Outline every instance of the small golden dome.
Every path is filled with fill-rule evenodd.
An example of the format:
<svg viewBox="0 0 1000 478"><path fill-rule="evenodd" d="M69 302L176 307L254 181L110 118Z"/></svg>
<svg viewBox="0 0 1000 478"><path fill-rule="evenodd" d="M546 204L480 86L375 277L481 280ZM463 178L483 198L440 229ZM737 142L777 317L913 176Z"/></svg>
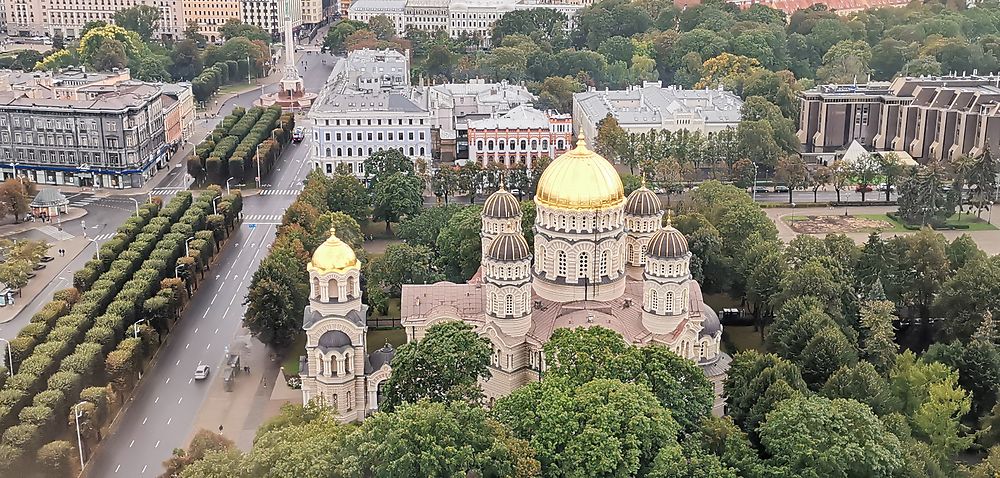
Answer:
<svg viewBox="0 0 1000 478"><path fill-rule="evenodd" d="M540 204L555 208L579 210L594 210L620 206L625 200L623 185L619 175L611 163L601 156L587 148L581 132L576 147L555 159L545 170L540 177L536 193L536 199Z"/></svg>
<svg viewBox="0 0 1000 478"><path fill-rule="evenodd" d="M329 238L316 249L307 268L309 271L320 275L332 272L341 273L354 269L359 269L359 262L352 248L337 237L334 228L331 228Z"/></svg>

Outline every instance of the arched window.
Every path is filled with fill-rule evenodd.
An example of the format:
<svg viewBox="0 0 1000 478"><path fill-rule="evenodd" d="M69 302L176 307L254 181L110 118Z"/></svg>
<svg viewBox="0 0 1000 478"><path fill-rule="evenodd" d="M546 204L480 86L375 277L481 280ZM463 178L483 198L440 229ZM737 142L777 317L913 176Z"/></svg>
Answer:
<svg viewBox="0 0 1000 478"><path fill-rule="evenodd" d="M339 412L339 406L337 393L332 395L331 406L332 410Z"/></svg>
<svg viewBox="0 0 1000 478"><path fill-rule="evenodd" d="M658 294L656 290L650 290L650 309L652 313L657 313L659 308L659 299Z"/></svg>
<svg viewBox="0 0 1000 478"><path fill-rule="evenodd" d="M352 399L352 395L350 391L346 391L346 402L347 410L352 410L353 406Z"/></svg>
<svg viewBox="0 0 1000 478"><path fill-rule="evenodd" d="M476 142L477 146L477 150L481 151L482 149L483 151L483 142L484 141L480 140Z"/></svg>
<svg viewBox="0 0 1000 478"><path fill-rule="evenodd" d="M346 354L344 360L344 367L345 373L351 373L351 358L352 358L350 354Z"/></svg>
<svg viewBox="0 0 1000 478"><path fill-rule="evenodd" d="M337 148L336 153L337 153L337 157L339 157L343 156L343 149L341 148Z"/></svg>
<svg viewBox="0 0 1000 478"><path fill-rule="evenodd" d="M548 140L544 140L543 138L542 143L542 149L547 151L549 148Z"/></svg>
<svg viewBox="0 0 1000 478"><path fill-rule="evenodd" d="M487 311L489 313L494 313L495 292L491 292L488 296Z"/></svg>
<svg viewBox="0 0 1000 478"><path fill-rule="evenodd" d="M347 157L351 157L352 155L352 149L353 148L349 147L347 149Z"/></svg>
<svg viewBox="0 0 1000 478"><path fill-rule="evenodd" d="M537 140L533 140L535 139L531 140L531 150L536 150L538 149L538 145Z"/></svg>
<svg viewBox="0 0 1000 478"><path fill-rule="evenodd" d="M587 252L581 252L578 257L578 279L588 277L588 270L589 265L588 262L589 257Z"/></svg>
<svg viewBox="0 0 1000 478"><path fill-rule="evenodd" d="M632 244L628 244L627 247L626 256L630 262L636 262L634 256L633 257L634 252L634 249Z"/></svg>
<svg viewBox="0 0 1000 478"><path fill-rule="evenodd" d="M332 150L331 148L327 148L325 149L326 155L326 157L331 157L332 155Z"/></svg>
<svg viewBox="0 0 1000 478"><path fill-rule="evenodd" d="M527 141L522 139L520 142L520 149L523 151L527 149Z"/></svg>
<svg viewBox="0 0 1000 478"><path fill-rule="evenodd" d="M564 277L567 275L567 260L565 251L560 250L558 254L558 260L557 275Z"/></svg>
<svg viewBox="0 0 1000 478"><path fill-rule="evenodd" d="M609 255L609 251L605 250L601 254L599 269L600 276L606 276L610 273L608 271Z"/></svg>
<svg viewBox="0 0 1000 478"><path fill-rule="evenodd" d="M646 260L646 246L647 245L644 244L640 245L640 252L639 263L641 264L645 264Z"/></svg>
<svg viewBox="0 0 1000 478"><path fill-rule="evenodd" d="M425 149L424 147L420 147L419 150L419 155L421 156L425 156Z"/></svg>
<svg viewBox="0 0 1000 478"><path fill-rule="evenodd" d="M513 316L514 312L514 298L512 294L507 294L505 301L505 316Z"/></svg>
<svg viewBox="0 0 1000 478"><path fill-rule="evenodd" d="M415 151L414 147L410 146L408 150L409 152L409 156L413 156Z"/></svg>
<svg viewBox="0 0 1000 478"><path fill-rule="evenodd" d="M665 313L669 314L673 314L674 304L674 295L672 291L668 291L665 295Z"/></svg>
<svg viewBox="0 0 1000 478"><path fill-rule="evenodd" d="M486 144L488 145L487 149L490 151L493 151L494 149L494 142L495 141L491 140Z"/></svg>

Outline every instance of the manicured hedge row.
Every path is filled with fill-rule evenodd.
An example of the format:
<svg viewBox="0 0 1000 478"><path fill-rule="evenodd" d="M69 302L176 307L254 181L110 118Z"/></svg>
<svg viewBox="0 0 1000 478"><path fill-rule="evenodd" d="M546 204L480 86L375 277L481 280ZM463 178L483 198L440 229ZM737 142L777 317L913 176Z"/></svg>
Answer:
<svg viewBox="0 0 1000 478"><path fill-rule="evenodd" d="M127 222L118 230L122 240L108 249L112 257L104 258L93 268L102 271L97 278L77 281L85 291L71 307L65 300L53 301L40 311L18 337L31 346L31 353L20 362L13 377L6 381L0 393L0 428L5 429L0 440L0 471L15 469L22 459L30 459L39 446L53 439L64 426L68 404L76 404L85 385L104 382L102 375L103 356L121 341L137 307L145 297L153 294L166 270L182 255L185 236L169 232L177 222L206 215L206 201L202 197L195 203L190 193L180 193L156 215L156 206L148 206L137 221ZM170 251L164 257L152 258L153 252L159 249ZM215 191L203 194L214 198Z"/></svg>

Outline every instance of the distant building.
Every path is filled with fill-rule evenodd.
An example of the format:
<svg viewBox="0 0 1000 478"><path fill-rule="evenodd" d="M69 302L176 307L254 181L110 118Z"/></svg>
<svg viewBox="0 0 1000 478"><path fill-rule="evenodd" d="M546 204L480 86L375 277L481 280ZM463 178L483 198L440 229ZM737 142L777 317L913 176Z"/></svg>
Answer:
<svg viewBox="0 0 1000 478"><path fill-rule="evenodd" d="M400 52L392 49L378 50L363 49L350 52L347 57L346 71L348 76L349 87L360 92L368 93L389 92L405 92L410 88L409 52Z"/></svg>
<svg viewBox="0 0 1000 478"><path fill-rule="evenodd" d="M160 167L165 166L167 158L160 86L135 82L123 82L113 86L101 85L82 87L75 99L31 97L23 92L0 92L0 169L5 179L17 175L42 184L122 188L139 187Z"/></svg>
<svg viewBox="0 0 1000 478"><path fill-rule="evenodd" d="M240 0L180 0L184 14L185 20L198 25L201 33L210 43L220 43L224 41L221 32L221 27L231 18L242 19L241 11L242 5Z"/></svg>
<svg viewBox="0 0 1000 478"><path fill-rule="evenodd" d="M272 38L280 39L283 31L286 6L287 3L293 28L299 27L302 23L302 0L292 0L287 2L283 0L241 0L240 5L241 15L240 19L243 23L256 26L271 34Z"/></svg>
<svg viewBox="0 0 1000 478"><path fill-rule="evenodd" d="M782 11L790 16L797 10L805 9L817 4L824 4L830 10L840 15L850 15L867 9L884 8L902 8L910 3L906 0L729 0L744 10L755 4L759 4ZM674 3L681 7L696 5L702 2L695 0L679 0Z"/></svg>
<svg viewBox="0 0 1000 478"><path fill-rule="evenodd" d="M181 3L174 0L156 0L149 2L137 0L125 0L110 2L95 2L87 0L3 0L3 4L8 34L12 36L54 36L59 34L68 39L78 38L84 26L90 21L104 21L111 24L116 11L140 5L148 5L156 7L160 13L160 18L157 24L157 35L162 38L177 38L183 35L186 25Z"/></svg>
<svg viewBox="0 0 1000 478"><path fill-rule="evenodd" d="M352 20L367 22L377 16L384 16L390 19L399 35L403 35L408 28L428 32L445 29L452 38L467 36L480 39L481 46L489 46L493 27L496 21L509 12L537 8L553 9L567 15L567 30L575 27L575 14L586 5L578 2L559 2L548 0L355 0L348 9L348 17Z"/></svg>
<svg viewBox="0 0 1000 478"><path fill-rule="evenodd" d="M625 90L594 90L573 94L573 116L574 130L596 140L598 123L610 114L614 117L625 131L639 133L655 130L677 131L681 130L698 131L706 135L739 125L743 101L733 93L722 90L687 90L673 86L664 88L657 82L648 82L641 86L631 87Z"/></svg>
<svg viewBox="0 0 1000 478"><path fill-rule="evenodd" d="M468 131L469 157L485 166L492 161L508 167L519 164L530 168L534 160L541 156L547 156L553 159L569 150L573 144L572 121L570 115L539 110L527 105L521 105L500 116L469 122Z"/></svg>
<svg viewBox="0 0 1000 478"><path fill-rule="evenodd" d="M195 108L191 84L186 82L175 84L167 84L161 85L162 95L161 102L163 102L165 139L168 144L175 147L190 138L194 131Z"/></svg>
<svg viewBox="0 0 1000 478"><path fill-rule="evenodd" d="M803 155L822 162L855 141L869 151L902 151L921 163L936 160L950 160L965 155L980 155L987 147L996 152L1000 145L1000 77L995 76L952 76L917 78L908 77L898 78L892 82L874 82L862 85L823 85L802 93L798 137L802 144Z"/></svg>
<svg viewBox="0 0 1000 478"><path fill-rule="evenodd" d="M523 86L509 83L505 81L497 83L487 83L482 79L472 79L465 83L452 83L414 88L411 92L411 98L423 108L430 111L436 131L434 149L436 159L446 162L469 159L468 126L471 121L502 115L521 105L530 105L536 98Z"/></svg>

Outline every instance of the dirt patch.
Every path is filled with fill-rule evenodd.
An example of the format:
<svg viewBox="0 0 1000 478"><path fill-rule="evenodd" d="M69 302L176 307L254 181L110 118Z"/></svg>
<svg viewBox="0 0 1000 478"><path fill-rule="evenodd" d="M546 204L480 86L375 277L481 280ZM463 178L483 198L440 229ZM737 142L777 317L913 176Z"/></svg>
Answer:
<svg viewBox="0 0 1000 478"><path fill-rule="evenodd" d="M825 216L798 216L784 219L790 228L798 233L809 234L846 233L853 232L866 232L878 229L891 229L895 226L890 222L883 220L849 216L823 215Z"/></svg>

